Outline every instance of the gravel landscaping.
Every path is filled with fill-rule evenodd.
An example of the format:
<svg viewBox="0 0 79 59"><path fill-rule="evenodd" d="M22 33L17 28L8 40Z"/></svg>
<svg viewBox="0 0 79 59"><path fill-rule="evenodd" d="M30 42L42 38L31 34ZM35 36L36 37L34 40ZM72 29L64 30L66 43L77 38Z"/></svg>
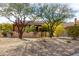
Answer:
<svg viewBox="0 0 79 59"><path fill-rule="evenodd" d="M48 38L25 38L22 40L21 40L17 38L0 38L0 55L3 56L69 56L74 55L74 53L78 52L79 48L79 41L77 40L71 40L56 38L50 38L52 39Z"/></svg>

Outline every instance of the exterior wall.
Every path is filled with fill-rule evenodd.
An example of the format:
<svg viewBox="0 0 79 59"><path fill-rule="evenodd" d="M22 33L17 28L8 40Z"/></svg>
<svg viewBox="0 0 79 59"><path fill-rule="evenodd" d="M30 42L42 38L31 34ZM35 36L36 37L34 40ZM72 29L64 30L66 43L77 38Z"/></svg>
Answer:
<svg viewBox="0 0 79 59"><path fill-rule="evenodd" d="M42 32L28 32L30 33L24 32L23 35L24 38L31 38L38 37L36 38L40 37L45 36L45 32L40 33ZM13 35L13 37L16 37L14 38L18 37L18 33L16 32L14 32ZM46 32L46 36L49 36L48 33L49 32Z"/></svg>
<svg viewBox="0 0 79 59"><path fill-rule="evenodd" d="M35 29L38 33L41 29L41 25L35 25ZM17 33L18 29L17 26L14 24L13 25L13 31L16 31ZM28 26L30 26L29 24Z"/></svg>
<svg viewBox="0 0 79 59"><path fill-rule="evenodd" d="M48 32L25 32L23 34L23 38L34 38L45 37L45 36L48 37L49 36ZM18 33L14 31L13 34L12 38L18 38ZM9 34L7 34L7 37L10 38L12 36ZM1 34L0 32L0 37L5 37ZM46 33L46 35L44 34Z"/></svg>

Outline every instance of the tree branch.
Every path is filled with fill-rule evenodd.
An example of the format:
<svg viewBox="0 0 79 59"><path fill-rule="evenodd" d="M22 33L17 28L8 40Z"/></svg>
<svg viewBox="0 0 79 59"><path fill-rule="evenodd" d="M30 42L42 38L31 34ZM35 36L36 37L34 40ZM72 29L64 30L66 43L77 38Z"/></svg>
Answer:
<svg viewBox="0 0 79 59"><path fill-rule="evenodd" d="M13 21L8 17L6 17L8 20L14 23L14 21Z"/></svg>

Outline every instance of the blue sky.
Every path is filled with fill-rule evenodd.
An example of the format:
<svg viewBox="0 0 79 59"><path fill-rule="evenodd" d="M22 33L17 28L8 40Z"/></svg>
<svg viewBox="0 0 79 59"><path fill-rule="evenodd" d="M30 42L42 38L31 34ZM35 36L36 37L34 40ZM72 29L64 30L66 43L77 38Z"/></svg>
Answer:
<svg viewBox="0 0 79 59"><path fill-rule="evenodd" d="M79 11L79 3L71 3L69 4L72 9L77 10ZM10 23L10 22L7 18L3 17L0 17L0 23ZM75 13L75 15L77 16L71 19L68 19L68 22L73 22L74 20L74 18L78 18L79 20L79 12Z"/></svg>

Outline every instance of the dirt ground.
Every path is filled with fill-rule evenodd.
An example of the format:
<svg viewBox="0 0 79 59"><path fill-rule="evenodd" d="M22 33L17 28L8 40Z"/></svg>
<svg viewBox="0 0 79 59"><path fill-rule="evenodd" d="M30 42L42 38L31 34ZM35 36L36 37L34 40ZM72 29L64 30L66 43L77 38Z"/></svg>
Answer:
<svg viewBox="0 0 79 59"><path fill-rule="evenodd" d="M21 40L17 38L0 38L0 55L3 56L30 56L28 55L35 56L68 56L72 55L77 52L78 52L79 48L79 41L77 40L72 40L68 38L67 39L59 38L25 38Z"/></svg>

